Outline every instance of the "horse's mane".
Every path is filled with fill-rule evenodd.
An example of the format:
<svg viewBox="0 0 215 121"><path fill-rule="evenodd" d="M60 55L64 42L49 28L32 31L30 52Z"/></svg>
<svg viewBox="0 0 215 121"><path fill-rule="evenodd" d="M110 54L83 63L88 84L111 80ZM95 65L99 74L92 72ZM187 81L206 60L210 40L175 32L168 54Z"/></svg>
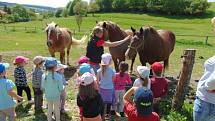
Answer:
<svg viewBox="0 0 215 121"><path fill-rule="evenodd" d="M144 34L144 38L147 40L153 40L151 39L155 40L157 40L152 38L158 38L162 39L159 34L158 32L154 27L150 26L145 26L143 29Z"/></svg>
<svg viewBox="0 0 215 121"><path fill-rule="evenodd" d="M104 22L106 23L107 27L107 29L110 31L108 32L120 33L125 36L126 34L126 32L118 26L119 25L111 21L102 21L98 23L100 24L98 25L102 26Z"/></svg>

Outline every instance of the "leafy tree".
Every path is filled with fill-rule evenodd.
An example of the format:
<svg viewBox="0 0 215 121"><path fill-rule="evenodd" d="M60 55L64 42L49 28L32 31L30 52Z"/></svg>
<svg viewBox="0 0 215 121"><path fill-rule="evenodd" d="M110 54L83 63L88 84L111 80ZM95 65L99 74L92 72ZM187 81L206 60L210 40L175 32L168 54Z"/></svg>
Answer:
<svg viewBox="0 0 215 121"><path fill-rule="evenodd" d="M150 0L128 0L129 9L133 11L134 12L142 12L147 10L147 5Z"/></svg>
<svg viewBox="0 0 215 121"><path fill-rule="evenodd" d="M63 8L58 8L55 13L55 17L61 17L62 16Z"/></svg>
<svg viewBox="0 0 215 121"><path fill-rule="evenodd" d="M68 17L68 12L67 8L64 8L62 12L62 16L64 17Z"/></svg>
<svg viewBox="0 0 215 121"><path fill-rule="evenodd" d="M112 4L113 0L101 0L102 8L103 11L106 12L111 12L112 10Z"/></svg>
<svg viewBox="0 0 215 121"><path fill-rule="evenodd" d="M72 0L74 1L70 1L67 5L66 8L67 6L68 13L70 16L74 15L74 11L73 10L75 9L73 9L77 2L80 2L82 0Z"/></svg>
<svg viewBox="0 0 215 121"><path fill-rule="evenodd" d="M98 4L97 4L95 0L91 0L89 5L88 12L91 12L93 17L94 17L94 13L100 10L100 8Z"/></svg>
<svg viewBox="0 0 215 121"><path fill-rule="evenodd" d="M21 5L17 5L12 8L12 13L14 17L14 21L17 22L25 22L30 20L30 17L28 11Z"/></svg>
<svg viewBox="0 0 215 121"><path fill-rule="evenodd" d="M75 14L76 22L78 26L79 32L80 32L81 25L83 20L83 15L86 15L87 13L87 9L88 5L87 7L87 2L79 1L81 2L77 2L73 9L73 10Z"/></svg>
<svg viewBox="0 0 215 121"><path fill-rule="evenodd" d="M126 11L128 7L128 4L126 0L114 0L113 3L113 9L118 12Z"/></svg>

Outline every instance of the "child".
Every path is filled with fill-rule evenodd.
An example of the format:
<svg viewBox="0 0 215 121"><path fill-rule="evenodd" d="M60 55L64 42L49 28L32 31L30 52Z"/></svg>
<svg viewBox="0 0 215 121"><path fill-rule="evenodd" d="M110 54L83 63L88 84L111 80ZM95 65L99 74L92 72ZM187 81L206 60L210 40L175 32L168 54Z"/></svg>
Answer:
<svg viewBox="0 0 215 121"><path fill-rule="evenodd" d="M78 65L80 65L84 63L88 63L89 62L89 58L85 57L87 56L83 56L81 57L80 57L78 61Z"/></svg>
<svg viewBox="0 0 215 121"><path fill-rule="evenodd" d="M34 100L35 108L35 112L40 111L42 111L43 101L43 93L41 89L42 78L43 72L43 64L45 60L44 61L44 57L40 56L36 56L35 58L34 56L33 62L35 66L35 67L32 74L32 85L34 93Z"/></svg>
<svg viewBox="0 0 215 121"><path fill-rule="evenodd" d="M64 69L68 67L67 65L59 64L58 65L56 70L62 77L62 82L64 86L65 87L67 84L68 86L68 83L65 78L64 73ZM62 92L61 90L60 98L60 102L61 106L60 105L60 110L63 114L65 112L65 108L66 94L65 88L64 88Z"/></svg>
<svg viewBox="0 0 215 121"><path fill-rule="evenodd" d="M31 91L27 83L27 79L26 72L24 68L26 65L29 59L23 56L17 56L14 61L13 63L17 66L14 71L14 73L15 83L17 88L17 92L19 96L22 96L23 89L26 92L29 103L33 103L33 101L31 99Z"/></svg>
<svg viewBox="0 0 215 121"><path fill-rule="evenodd" d="M62 92L64 88L63 85L62 80L62 76L56 72L55 71L57 67L57 60L54 58L47 58L44 65L47 71L44 75L43 73L42 82L42 86L41 84L43 91L44 89L46 99L48 104L48 121L52 121L52 117L53 109L54 107L54 112L56 119L56 121L60 121L60 109L59 111L60 103L60 98L61 90Z"/></svg>
<svg viewBox="0 0 215 121"><path fill-rule="evenodd" d="M102 117L101 116L103 112L103 101L100 94L98 93L97 89L94 88L94 83L96 83L96 77L88 72L86 72L81 76L81 80L79 88L79 92L77 96L77 104L78 106L83 108L83 121L102 121Z"/></svg>
<svg viewBox="0 0 215 121"><path fill-rule="evenodd" d="M96 26L93 30L91 35L91 39L88 43L87 46L87 50L86 55L89 59L89 63L94 70L95 74L100 67L99 63L101 62L101 57L104 52L104 50L103 46L110 47L115 47L129 40L130 40L131 36L130 35L124 39L120 41L112 42L110 42L104 41L103 34L103 28L98 26Z"/></svg>
<svg viewBox="0 0 215 121"><path fill-rule="evenodd" d="M8 63L0 63L0 121L6 121L6 117L8 116L8 120L11 121L15 121L16 114L15 111L15 101L11 98L14 98L19 101L22 101L23 99L22 97L17 95L13 89L15 85L12 81L6 78L6 68L10 67Z"/></svg>
<svg viewBox="0 0 215 121"><path fill-rule="evenodd" d="M157 113L153 112L152 111L153 96L151 90L145 87L133 87L127 91L123 98L124 100L125 105L124 107L124 111L127 115L128 117L128 121L160 121L159 115ZM134 93L134 103L131 99L131 98Z"/></svg>
<svg viewBox="0 0 215 121"><path fill-rule="evenodd" d="M138 66L137 68L138 76L139 76L134 82L133 86L136 87L147 87L149 90L151 86L151 82L149 78L150 70L148 67L144 66Z"/></svg>
<svg viewBox="0 0 215 121"><path fill-rule="evenodd" d="M159 102L162 98L163 97L167 94L168 88L168 83L165 77L162 76L163 66L160 62L156 62L152 64L151 67L153 73L153 77L151 79L151 89L153 93L154 99L153 99L154 104L153 108L154 106L154 111L158 113L159 111Z"/></svg>
<svg viewBox="0 0 215 121"><path fill-rule="evenodd" d="M111 105L115 104L114 103L115 96L114 91L113 78L114 80L115 73L113 69L108 66L111 64L111 60L112 58L110 54L108 53L106 53L102 55L101 66L101 67L97 72L97 80L99 84L99 91L105 104L107 117L109 117Z"/></svg>
<svg viewBox="0 0 215 121"><path fill-rule="evenodd" d="M121 117L124 117L123 106L124 108L123 97L125 93L125 86L128 84L132 84L132 82L128 73L127 74L128 68L128 64L126 62L122 61L119 65L119 68L120 72L115 74L114 84L115 90L116 104L114 105L117 105L117 100L119 104L119 110Z"/></svg>
<svg viewBox="0 0 215 121"><path fill-rule="evenodd" d="M205 71L203 75L199 81L198 84L196 94L196 98L194 104L193 111L193 115L194 121L214 121L215 117L215 56L213 56L205 61L204 65Z"/></svg>

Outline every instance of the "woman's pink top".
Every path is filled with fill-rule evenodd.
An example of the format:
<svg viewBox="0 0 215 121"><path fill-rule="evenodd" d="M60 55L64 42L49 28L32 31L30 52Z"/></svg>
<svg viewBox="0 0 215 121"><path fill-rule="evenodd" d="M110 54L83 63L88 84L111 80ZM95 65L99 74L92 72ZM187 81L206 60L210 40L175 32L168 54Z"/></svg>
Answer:
<svg viewBox="0 0 215 121"><path fill-rule="evenodd" d="M120 73L116 73L115 75L114 84L115 90L125 90L126 83L127 84L132 84L131 78L130 77L128 73L124 73L123 77L120 76Z"/></svg>

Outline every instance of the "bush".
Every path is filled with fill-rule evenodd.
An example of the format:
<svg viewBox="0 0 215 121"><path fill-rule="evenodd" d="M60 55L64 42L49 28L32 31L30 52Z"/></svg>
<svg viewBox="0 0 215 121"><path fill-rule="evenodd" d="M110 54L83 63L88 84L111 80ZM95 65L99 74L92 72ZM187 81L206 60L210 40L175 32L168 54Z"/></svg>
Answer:
<svg viewBox="0 0 215 121"><path fill-rule="evenodd" d="M206 1L208 0L192 0L192 1L189 6L189 7L185 9L185 13L188 14L198 15L201 14L205 13L207 8L209 8L210 4Z"/></svg>

